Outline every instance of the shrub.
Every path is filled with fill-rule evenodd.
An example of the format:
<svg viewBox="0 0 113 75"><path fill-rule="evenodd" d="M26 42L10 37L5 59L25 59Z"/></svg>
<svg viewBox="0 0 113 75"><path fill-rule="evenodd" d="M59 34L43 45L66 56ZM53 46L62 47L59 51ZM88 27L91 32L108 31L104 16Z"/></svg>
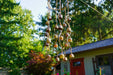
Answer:
<svg viewBox="0 0 113 75"><path fill-rule="evenodd" d="M29 53L30 60L26 62L28 63L27 70L29 74L38 75L45 75L51 71L51 68L53 64L53 59L48 59L47 55L45 55L40 52L37 53L33 51L30 52L32 53Z"/></svg>

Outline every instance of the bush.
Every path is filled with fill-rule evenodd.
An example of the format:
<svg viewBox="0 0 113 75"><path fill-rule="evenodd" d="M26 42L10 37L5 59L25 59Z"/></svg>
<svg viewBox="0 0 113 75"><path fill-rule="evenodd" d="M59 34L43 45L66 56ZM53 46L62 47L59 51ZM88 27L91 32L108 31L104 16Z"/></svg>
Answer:
<svg viewBox="0 0 113 75"><path fill-rule="evenodd" d="M33 51L30 52L32 53L29 53L30 60L26 62L28 63L27 70L29 74L38 75L45 75L49 73L50 73L52 65L53 65L53 59L48 59L47 55L45 55L40 52L37 53Z"/></svg>

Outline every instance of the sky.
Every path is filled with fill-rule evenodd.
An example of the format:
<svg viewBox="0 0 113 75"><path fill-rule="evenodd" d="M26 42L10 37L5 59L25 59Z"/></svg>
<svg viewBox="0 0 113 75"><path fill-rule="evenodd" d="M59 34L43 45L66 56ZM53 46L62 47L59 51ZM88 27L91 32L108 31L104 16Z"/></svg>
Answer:
<svg viewBox="0 0 113 75"><path fill-rule="evenodd" d="M24 10L25 9L31 10L32 14L34 17L33 19L36 21L40 21L39 16L40 15L45 15L46 11L47 13L47 7L46 9L47 5L47 0L17 0L15 1L20 2L20 4ZM101 0L95 0L96 4L97 3Z"/></svg>
<svg viewBox="0 0 113 75"><path fill-rule="evenodd" d="M15 1L20 2L20 4L24 10L25 9L31 10L32 14L34 17L33 19L36 21L41 21L39 19L39 15L45 15L46 11L47 13L47 7L46 9L47 5L47 0L17 0Z"/></svg>
<svg viewBox="0 0 113 75"><path fill-rule="evenodd" d="M34 18L34 21L40 21L39 17L41 16L39 15L45 15L47 11L47 7L46 9L47 5L47 0L17 0L15 1L20 2L20 4L24 10L25 9L31 10L33 16L34 16L33 20ZM101 0L93 0L97 3Z"/></svg>
<svg viewBox="0 0 113 75"><path fill-rule="evenodd" d="M39 16L41 15L45 15L47 11L47 7L46 9L47 5L47 0L17 0L15 1L20 2L20 4L24 10L25 9L31 10L32 14L34 16L33 20L35 21L39 21L38 22L40 21ZM38 29L40 26L38 25L34 28ZM38 38L39 38L39 36L35 34L33 35Z"/></svg>

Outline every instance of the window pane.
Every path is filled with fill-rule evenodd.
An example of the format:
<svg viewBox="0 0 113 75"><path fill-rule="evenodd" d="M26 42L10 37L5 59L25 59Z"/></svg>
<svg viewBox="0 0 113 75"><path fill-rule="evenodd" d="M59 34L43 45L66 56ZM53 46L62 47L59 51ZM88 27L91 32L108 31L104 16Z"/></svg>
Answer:
<svg viewBox="0 0 113 75"><path fill-rule="evenodd" d="M64 71L67 72L68 72L68 62L64 62Z"/></svg>
<svg viewBox="0 0 113 75"><path fill-rule="evenodd" d="M109 59L108 56L102 56L104 57L99 57L98 60L98 64L99 66L106 65L110 65Z"/></svg>
<svg viewBox="0 0 113 75"><path fill-rule="evenodd" d="M73 66L75 67L76 66L81 66L81 62L73 62Z"/></svg>
<svg viewBox="0 0 113 75"><path fill-rule="evenodd" d="M101 69L102 75L105 75L103 74L107 75L111 75L112 74L110 62L110 57L108 56L100 56L102 57L98 57L98 67L100 68L101 66Z"/></svg>

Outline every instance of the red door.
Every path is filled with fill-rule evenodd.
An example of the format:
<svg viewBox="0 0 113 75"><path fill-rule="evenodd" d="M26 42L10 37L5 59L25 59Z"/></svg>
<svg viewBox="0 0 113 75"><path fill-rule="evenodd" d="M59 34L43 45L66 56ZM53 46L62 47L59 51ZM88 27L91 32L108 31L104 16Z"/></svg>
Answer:
<svg viewBox="0 0 113 75"><path fill-rule="evenodd" d="M84 59L82 58L78 58L80 59L75 59L70 61L70 63L71 75L85 75L84 64Z"/></svg>

